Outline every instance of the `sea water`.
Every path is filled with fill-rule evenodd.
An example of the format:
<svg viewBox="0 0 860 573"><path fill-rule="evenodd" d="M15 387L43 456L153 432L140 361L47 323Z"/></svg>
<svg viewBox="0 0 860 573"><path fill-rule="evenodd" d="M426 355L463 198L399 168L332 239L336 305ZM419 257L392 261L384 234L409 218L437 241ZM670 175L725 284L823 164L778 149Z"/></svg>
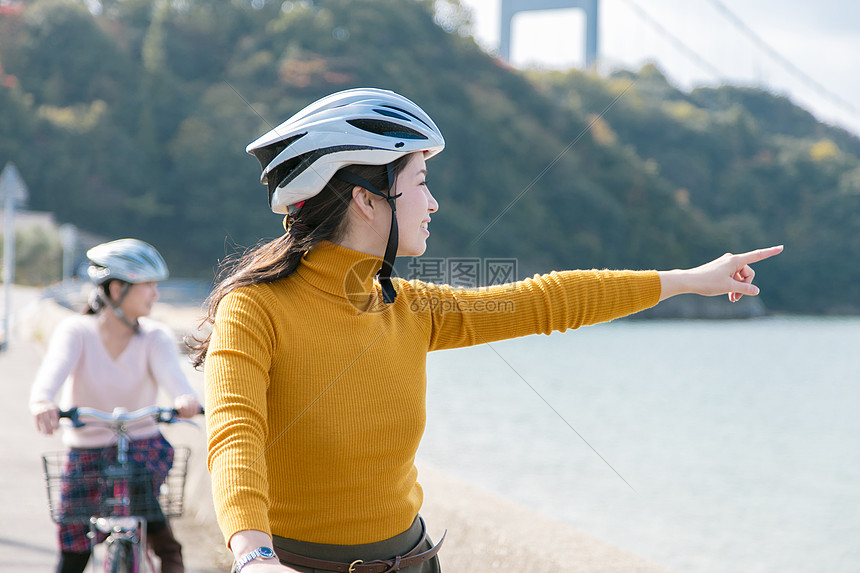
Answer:
<svg viewBox="0 0 860 573"><path fill-rule="evenodd" d="M680 572L855 573L860 566L860 319L767 318L735 321L620 321L547 336L534 336L464 349L431 353L428 362L428 426L419 456L433 465L643 557Z"/></svg>

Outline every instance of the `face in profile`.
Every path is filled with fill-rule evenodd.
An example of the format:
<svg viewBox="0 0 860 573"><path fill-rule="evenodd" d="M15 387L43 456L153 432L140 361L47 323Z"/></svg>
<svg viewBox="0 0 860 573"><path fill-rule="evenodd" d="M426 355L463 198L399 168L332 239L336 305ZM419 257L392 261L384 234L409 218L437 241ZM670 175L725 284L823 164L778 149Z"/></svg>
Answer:
<svg viewBox="0 0 860 573"><path fill-rule="evenodd" d="M158 283L153 281L132 284L129 289L121 304L121 308L125 316L131 320L150 314L155 303L159 299Z"/></svg>
<svg viewBox="0 0 860 573"><path fill-rule="evenodd" d="M425 252L427 247L426 243L430 234L429 227L432 213L438 211L438 204L430 192L427 183L427 169L423 153L414 153L396 178L394 193L400 195L396 200L398 231L398 256L420 256Z"/></svg>

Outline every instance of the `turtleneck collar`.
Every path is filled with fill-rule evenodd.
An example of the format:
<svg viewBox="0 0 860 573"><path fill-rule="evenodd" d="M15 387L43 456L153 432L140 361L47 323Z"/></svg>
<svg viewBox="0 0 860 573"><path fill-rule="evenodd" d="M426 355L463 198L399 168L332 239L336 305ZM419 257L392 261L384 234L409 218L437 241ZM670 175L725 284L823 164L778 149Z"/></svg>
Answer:
<svg viewBox="0 0 860 573"><path fill-rule="evenodd" d="M335 296L347 298L356 303L366 302L369 294L376 288L374 278L382 263L381 257L356 251L328 241L324 241L306 253L296 271L297 275L313 286Z"/></svg>

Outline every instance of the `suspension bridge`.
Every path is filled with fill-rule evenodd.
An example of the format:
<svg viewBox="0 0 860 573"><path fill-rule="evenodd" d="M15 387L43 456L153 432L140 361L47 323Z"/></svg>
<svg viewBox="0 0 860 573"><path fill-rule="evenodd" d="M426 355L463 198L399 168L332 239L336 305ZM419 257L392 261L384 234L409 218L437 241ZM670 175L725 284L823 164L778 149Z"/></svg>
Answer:
<svg viewBox="0 0 860 573"><path fill-rule="evenodd" d="M847 86L849 77L856 76L849 65L860 49L860 33L854 32L853 49L843 54L826 52L830 43L812 41L810 34L796 35L797 42L772 42L773 30L779 28L780 12L773 12L769 34L764 34L722 0L662 0L658 2L639 0L496 0L498 12L493 33L499 42L489 48L500 57L517 65L527 66L535 63L523 58L526 45L538 39L555 46L551 68L573 67L593 70L605 75L618 68L634 69L650 61L655 63L673 84L685 89L698 85L732 84L750 86L785 95L823 120L860 134L860 102L843 94L854 93ZM843 62L845 81L835 85L825 68L838 70L840 58ZM806 12L827 11L827 6L811 7ZM782 28L780 40L790 35L794 30ZM799 50L802 41L810 43L810 48Z"/></svg>

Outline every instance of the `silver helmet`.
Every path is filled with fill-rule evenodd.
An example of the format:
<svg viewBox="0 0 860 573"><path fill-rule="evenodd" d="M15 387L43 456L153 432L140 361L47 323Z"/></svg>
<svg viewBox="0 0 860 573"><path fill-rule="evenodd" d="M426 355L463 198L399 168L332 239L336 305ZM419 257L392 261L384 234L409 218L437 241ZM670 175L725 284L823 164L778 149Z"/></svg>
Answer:
<svg viewBox="0 0 860 573"><path fill-rule="evenodd" d="M164 260L155 248L143 241L136 239L121 239L98 245L88 250L86 254L91 263L87 270L90 278L96 285L100 285L111 279L117 279L130 283L161 281L168 278L168 269Z"/></svg>

